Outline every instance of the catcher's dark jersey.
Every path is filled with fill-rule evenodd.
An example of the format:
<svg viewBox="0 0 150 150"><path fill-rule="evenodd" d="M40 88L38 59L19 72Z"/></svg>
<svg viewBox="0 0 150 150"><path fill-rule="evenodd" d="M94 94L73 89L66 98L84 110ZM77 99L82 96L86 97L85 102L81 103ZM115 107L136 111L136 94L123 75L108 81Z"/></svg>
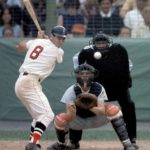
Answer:
<svg viewBox="0 0 150 150"><path fill-rule="evenodd" d="M79 64L85 63L85 62L93 66L99 71L99 75L96 77L94 81L101 83L104 87L105 88L109 99L116 99L119 93L120 94L121 94L121 92L128 90L126 89L131 86L131 80L129 68L129 61L128 54L126 50L122 45L118 44L112 44L112 45L105 54L106 55L102 55L102 58L98 60L96 60L93 56L93 55L95 51L92 46L87 46L83 49L81 51L79 54L78 59Z"/></svg>

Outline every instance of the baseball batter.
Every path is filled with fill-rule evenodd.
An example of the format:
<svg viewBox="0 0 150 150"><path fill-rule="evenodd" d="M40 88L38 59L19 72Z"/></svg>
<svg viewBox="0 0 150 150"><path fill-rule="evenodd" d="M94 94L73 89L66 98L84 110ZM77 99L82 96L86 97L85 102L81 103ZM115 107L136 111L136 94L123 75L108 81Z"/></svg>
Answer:
<svg viewBox="0 0 150 150"><path fill-rule="evenodd" d="M59 141L55 143L47 148L47 150L67 150L79 149L80 147L80 142L82 134L82 130L91 128L95 128L100 127L110 122L111 122L112 125L119 138L123 145L124 149L125 150L135 150L135 149L132 145L127 133L126 126L123 119L122 114L122 113L119 107L113 104L105 104L104 101L107 100L107 96L105 90L103 86L97 82L93 82L96 72L95 68L85 63L78 66L75 71L76 79L77 82L69 87L65 92L61 100L61 102L65 103L66 105L66 113L62 113L56 116L54 120L55 127L58 140ZM94 94L97 98L97 105L92 107L93 108L86 109L82 107L77 106L75 102L75 101L81 93L90 93L89 95ZM66 139L68 132L69 134L69 142L68 144L67 137Z"/></svg>
<svg viewBox="0 0 150 150"><path fill-rule="evenodd" d="M22 51L28 50L27 51L24 61L19 70L20 75L19 76L17 82L16 80L15 88L15 92L20 101L21 101L26 108L30 114L32 116L33 120L31 124L31 131L29 144L26 145L25 150L40 150L41 148L39 141L43 133L51 122L52 122L54 118L54 114L52 110L48 100L42 90L41 82L45 80L51 73L54 69L56 64L58 63L62 63L63 59L64 51L60 48L63 43L64 43L67 33L66 29L62 26L55 26L52 30L50 36L46 36L44 32L45 31L39 31L38 34L38 38L36 39L30 40L26 42L20 42L17 46L17 50Z"/></svg>

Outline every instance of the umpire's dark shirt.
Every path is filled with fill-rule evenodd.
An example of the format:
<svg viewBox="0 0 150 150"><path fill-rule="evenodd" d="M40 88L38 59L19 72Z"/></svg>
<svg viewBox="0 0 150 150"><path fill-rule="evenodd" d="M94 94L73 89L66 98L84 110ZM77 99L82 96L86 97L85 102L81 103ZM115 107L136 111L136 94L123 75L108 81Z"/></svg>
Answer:
<svg viewBox="0 0 150 150"><path fill-rule="evenodd" d="M122 45L118 44L113 44L109 49L106 56L102 56L102 58L98 60L97 60L93 57L94 51L95 53L94 49L89 47L87 48L82 49L80 53L78 58L79 64L85 63L85 62L93 66L99 71L99 75L96 77L94 81L98 82L103 85L106 90L107 95L109 100L113 100L118 98L118 95L123 94L127 90L130 85L131 87L131 79L129 69L129 63L128 54L126 50Z"/></svg>

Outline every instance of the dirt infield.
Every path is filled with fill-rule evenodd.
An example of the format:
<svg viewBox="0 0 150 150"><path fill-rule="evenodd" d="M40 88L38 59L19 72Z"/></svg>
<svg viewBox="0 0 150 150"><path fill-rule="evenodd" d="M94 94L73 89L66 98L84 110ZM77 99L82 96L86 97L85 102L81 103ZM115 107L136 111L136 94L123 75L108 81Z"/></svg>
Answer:
<svg viewBox="0 0 150 150"><path fill-rule="evenodd" d="M121 143L118 141L82 141L81 144L81 150L123 150ZM11 150L9 149L18 150L24 150L24 147L27 143L27 141L0 141L0 150ZM138 141L138 144L140 148L140 150L150 150L150 141ZM50 141L52 142L46 141L42 141L41 143L42 147L42 150L46 150L46 147L54 142Z"/></svg>

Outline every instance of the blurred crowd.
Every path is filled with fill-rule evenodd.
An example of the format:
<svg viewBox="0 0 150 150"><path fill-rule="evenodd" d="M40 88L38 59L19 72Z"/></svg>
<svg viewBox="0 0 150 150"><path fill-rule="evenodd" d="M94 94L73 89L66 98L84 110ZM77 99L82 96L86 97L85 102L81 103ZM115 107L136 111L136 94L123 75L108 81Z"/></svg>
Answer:
<svg viewBox="0 0 150 150"><path fill-rule="evenodd" d="M36 37L37 35L37 30L32 20L23 4L23 0L0 0L0 37L17 37L15 38L23 37ZM32 0L33 7L34 7L39 21L42 28L43 29L45 29L46 13L46 1L44 0Z"/></svg>
<svg viewBox="0 0 150 150"><path fill-rule="evenodd" d="M53 16L57 18L56 24L65 26L68 31L70 37L77 37L92 36L99 31L103 31L105 34L116 37L121 37L144 38L150 38L150 0L56 0L56 11ZM37 30L31 18L26 10L23 5L22 0L0 0L0 37L36 37ZM33 5L36 11L36 13L42 29L45 29L46 13L47 13L46 8L46 0L32 0Z"/></svg>
<svg viewBox="0 0 150 150"><path fill-rule="evenodd" d="M150 37L150 0L56 0L57 14L56 12L57 18L57 24L65 26L69 32L70 36L92 36L96 33L100 31L102 31L106 34L117 37L125 37L142 38L146 38Z"/></svg>

